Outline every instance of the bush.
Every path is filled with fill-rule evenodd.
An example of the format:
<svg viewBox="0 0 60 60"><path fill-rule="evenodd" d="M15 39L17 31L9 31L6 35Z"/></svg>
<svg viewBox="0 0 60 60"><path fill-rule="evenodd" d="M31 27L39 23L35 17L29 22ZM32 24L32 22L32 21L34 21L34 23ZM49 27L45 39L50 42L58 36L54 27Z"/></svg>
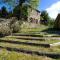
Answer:
<svg viewBox="0 0 60 60"><path fill-rule="evenodd" d="M51 29L52 28L54 27L54 20L49 20L48 25Z"/></svg>
<svg viewBox="0 0 60 60"><path fill-rule="evenodd" d="M11 29L9 28L10 27L4 24L1 24L0 22L0 36L4 36L12 34L11 33Z"/></svg>
<svg viewBox="0 0 60 60"><path fill-rule="evenodd" d="M14 33L19 32L20 28L20 26L19 21L16 21L13 25L12 23L11 29L12 27L12 32Z"/></svg>
<svg viewBox="0 0 60 60"><path fill-rule="evenodd" d="M18 20L14 18L12 19L5 20L1 22L0 23L0 36L4 36L9 35L12 33L15 33L19 31L20 29L20 25L19 21L16 21Z"/></svg>

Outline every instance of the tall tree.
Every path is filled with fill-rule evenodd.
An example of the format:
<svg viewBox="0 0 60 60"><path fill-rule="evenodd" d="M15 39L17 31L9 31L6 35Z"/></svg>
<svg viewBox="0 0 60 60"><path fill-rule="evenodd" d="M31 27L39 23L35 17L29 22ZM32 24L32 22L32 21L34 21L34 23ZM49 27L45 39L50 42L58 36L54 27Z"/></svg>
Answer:
<svg viewBox="0 0 60 60"><path fill-rule="evenodd" d="M23 3L27 3L33 7L36 8L38 4L39 0L4 0L4 2L8 2L10 4L14 7L16 5L15 2L18 2L19 7L18 5L19 8L18 13L17 17L18 15L18 19L21 19L22 15L23 5ZM19 15L20 15L20 16L19 17Z"/></svg>
<svg viewBox="0 0 60 60"><path fill-rule="evenodd" d="M36 8L38 5L40 0L29 0L29 4L33 7Z"/></svg>
<svg viewBox="0 0 60 60"><path fill-rule="evenodd" d="M49 20L50 17L49 16L47 12L48 11L42 11L41 13L41 17L45 20Z"/></svg>
<svg viewBox="0 0 60 60"><path fill-rule="evenodd" d="M3 0L4 3L8 2L10 4L14 6L19 3L20 6L24 3L26 2L30 4L31 6L36 8L37 7L40 0Z"/></svg>
<svg viewBox="0 0 60 60"><path fill-rule="evenodd" d="M3 6L2 9L1 14L2 12L2 17L5 18L7 17L8 13L6 9L7 8Z"/></svg>

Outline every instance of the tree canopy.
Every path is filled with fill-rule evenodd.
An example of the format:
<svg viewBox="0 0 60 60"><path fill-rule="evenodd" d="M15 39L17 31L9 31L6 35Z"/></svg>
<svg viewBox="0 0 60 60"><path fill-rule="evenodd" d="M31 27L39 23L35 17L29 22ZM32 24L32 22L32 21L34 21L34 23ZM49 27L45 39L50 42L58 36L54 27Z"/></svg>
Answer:
<svg viewBox="0 0 60 60"><path fill-rule="evenodd" d="M27 14L27 10L26 12L27 8L25 7L23 7L23 5L24 3L29 5L34 8L36 8L38 6L39 0L3 0L5 4L6 3L7 3L13 6L11 7L14 7L14 11L13 9L14 15L16 15L17 18L18 16L18 20L22 18L22 13L25 17ZM16 5L17 5L17 6L16 7Z"/></svg>
<svg viewBox="0 0 60 60"><path fill-rule="evenodd" d="M4 3L7 3L13 6L16 6L16 4L23 5L21 4L26 2L29 3L32 7L36 8L38 6L39 0L3 0Z"/></svg>
<svg viewBox="0 0 60 60"><path fill-rule="evenodd" d="M49 27L53 27L54 23L54 19L51 18L47 12L48 11L42 11L41 14L41 20L47 20L48 22Z"/></svg>
<svg viewBox="0 0 60 60"><path fill-rule="evenodd" d="M49 20L50 17L49 16L47 12L48 11L42 11L41 13L41 17L45 20Z"/></svg>

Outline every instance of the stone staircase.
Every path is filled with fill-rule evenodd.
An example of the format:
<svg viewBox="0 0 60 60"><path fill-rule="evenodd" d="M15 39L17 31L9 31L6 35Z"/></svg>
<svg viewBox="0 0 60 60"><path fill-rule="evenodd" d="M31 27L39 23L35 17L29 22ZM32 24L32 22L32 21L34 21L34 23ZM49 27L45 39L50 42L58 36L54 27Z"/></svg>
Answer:
<svg viewBox="0 0 60 60"><path fill-rule="evenodd" d="M16 52L22 52L22 53L26 53L26 54L35 54L35 55L39 55L39 56L48 56L48 57L52 57L52 58L60 58L60 53L59 53L60 51L58 52L54 50L54 47L51 47L50 44L53 44L53 42L55 40L56 42L54 42L55 44L56 42L60 42L60 39L58 39L58 38L60 38L59 35L58 38L55 36L54 38L53 36L42 36L42 35L34 35L34 34L20 34L20 33L18 34L15 33L15 34L12 34L12 36L6 36L6 37L0 38L0 47L1 49L7 49L8 51L16 51ZM52 38L49 40L49 38ZM50 40L52 43L50 43ZM55 38L55 39L52 39ZM56 38L57 38L57 39ZM55 39L56 39L56 40ZM57 41L58 40L58 41ZM52 51L51 51L52 50Z"/></svg>

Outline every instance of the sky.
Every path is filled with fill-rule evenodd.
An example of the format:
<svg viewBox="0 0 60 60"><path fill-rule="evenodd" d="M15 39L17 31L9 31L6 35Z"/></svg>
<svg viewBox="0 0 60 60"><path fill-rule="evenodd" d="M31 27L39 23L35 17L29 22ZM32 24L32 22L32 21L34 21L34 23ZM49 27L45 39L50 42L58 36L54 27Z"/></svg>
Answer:
<svg viewBox="0 0 60 60"><path fill-rule="evenodd" d="M3 2L3 0L0 0L0 10L4 5L8 11L12 11L13 9L12 5L14 4L9 5L8 3ZM18 0L15 0L15 2L13 1L11 2L14 2L17 6Z"/></svg>
<svg viewBox="0 0 60 60"><path fill-rule="evenodd" d="M60 0L40 0L39 7L37 8L41 11L46 10L49 14L50 17L55 19L57 16L59 12L60 14Z"/></svg>
<svg viewBox="0 0 60 60"><path fill-rule="evenodd" d="M0 3L0 10L4 5L8 11L12 11L13 8L9 5L7 4Z"/></svg>

